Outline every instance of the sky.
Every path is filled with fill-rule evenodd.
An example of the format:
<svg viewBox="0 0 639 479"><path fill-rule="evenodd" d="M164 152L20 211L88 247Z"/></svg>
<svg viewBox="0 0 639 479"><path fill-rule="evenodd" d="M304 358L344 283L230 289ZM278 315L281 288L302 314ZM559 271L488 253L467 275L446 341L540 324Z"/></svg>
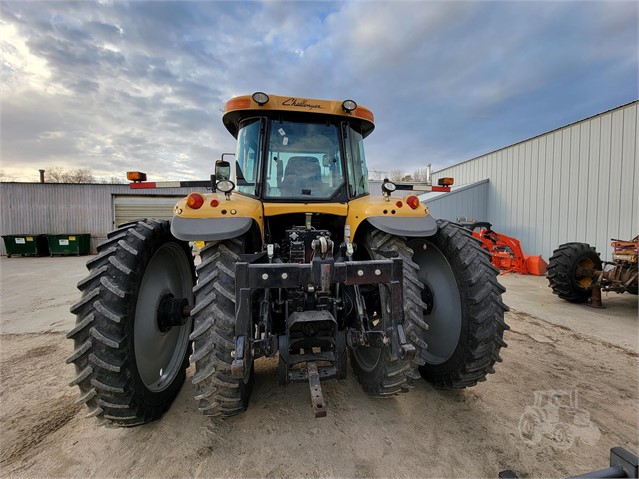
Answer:
<svg viewBox="0 0 639 479"><path fill-rule="evenodd" d="M229 98L258 91L299 98L352 99L375 112L376 130L365 140L369 170L383 173L399 169L410 172L431 162L434 171L639 99L639 2L607 1L462 1L293 1L199 1L191 2L102 0L66 2L9 1L0 3L1 80L0 101L0 168L3 180L38 181L40 168L90 168L97 177L124 177L127 170L145 171L150 180L207 179L222 153L235 151L234 139L221 124L222 109Z"/></svg>

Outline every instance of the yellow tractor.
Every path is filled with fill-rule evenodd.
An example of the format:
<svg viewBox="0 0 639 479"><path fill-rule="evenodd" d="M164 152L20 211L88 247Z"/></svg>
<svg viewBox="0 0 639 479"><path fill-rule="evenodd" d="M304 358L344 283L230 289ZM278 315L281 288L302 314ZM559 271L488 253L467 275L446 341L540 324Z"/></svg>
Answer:
<svg viewBox="0 0 639 479"><path fill-rule="evenodd" d="M346 378L348 360L364 391L374 397L390 397L409 390L411 382L422 377L439 388L466 388L484 380L498 360L505 330L503 292L489 256L467 230L455 224L434 219L410 186L383 181L381 196L370 195L363 141L374 129L374 113L351 100L335 101L282 97L258 93L228 100L222 123L238 141L233 161L219 160L208 184L211 193L192 193L175 205L173 221L146 219L119 226L98 249L98 254L88 262L89 276L78 284L83 296L70 310L77 315L76 325L68 334L76 346L68 362L74 362L77 374L71 384L80 387L79 403L87 405L88 414L124 427L153 421L168 409L184 381L189 361L194 364L195 397L203 414L221 418L239 413L249 406L255 359L278 356L279 383L309 382L315 416L327 414L320 381ZM144 173L130 173L134 188L162 186L147 182ZM449 180L430 188L449 191ZM200 244L195 262L190 245ZM404 189L406 196L392 196L393 191Z"/></svg>

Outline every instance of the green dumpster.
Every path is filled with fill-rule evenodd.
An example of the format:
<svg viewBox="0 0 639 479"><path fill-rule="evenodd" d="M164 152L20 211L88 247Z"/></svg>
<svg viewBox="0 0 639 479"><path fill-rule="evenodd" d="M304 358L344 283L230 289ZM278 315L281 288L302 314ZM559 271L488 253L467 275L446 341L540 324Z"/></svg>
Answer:
<svg viewBox="0 0 639 479"><path fill-rule="evenodd" d="M90 251L90 234L67 234L63 235L47 235L49 249L51 256L58 255L87 255Z"/></svg>
<svg viewBox="0 0 639 479"><path fill-rule="evenodd" d="M45 256L49 254L49 252L46 235L41 235L29 234L27 235L3 235L2 237L4 241L6 251L9 258L13 255L32 256Z"/></svg>

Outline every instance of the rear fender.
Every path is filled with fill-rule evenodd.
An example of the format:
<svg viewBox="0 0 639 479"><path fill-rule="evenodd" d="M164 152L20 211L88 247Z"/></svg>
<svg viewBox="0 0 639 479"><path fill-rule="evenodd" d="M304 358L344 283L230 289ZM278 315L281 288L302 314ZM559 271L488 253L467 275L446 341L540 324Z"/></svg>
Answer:
<svg viewBox="0 0 639 479"><path fill-rule="evenodd" d="M263 211L261 202L256 199L234 193L227 198L225 195L217 193L202 194L204 200L200 208L194 209L187 206L187 197L181 200L174 206L174 214L171 226L171 232L176 238L187 241L216 241L234 238L244 235L252 228L258 231L257 235L262 239L263 231Z"/></svg>
<svg viewBox="0 0 639 479"><path fill-rule="evenodd" d="M254 219L245 217L213 218L186 218L175 215L171 223L171 232L176 238L186 241L203 241L224 240L239 237L249 231L254 224Z"/></svg>
<svg viewBox="0 0 639 479"><path fill-rule="evenodd" d="M367 223L377 229L386 233L404 237L426 237L434 235L438 229L436 221L430 214L427 205L420 204L414 209L408 206L406 202L408 196L403 198L395 197L389 199L384 197L366 196L351 201L349 205L345 235L351 238L355 238L362 223Z"/></svg>
<svg viewBox="0 0 639 479"><path fill-rule="evenodd" d="M398 236L409 237L426 237L434 235L437 231L438 227L435 219L430 214L422 217L391 217L385 216L369 217L368 222L374 227L384 232Z"/></svg>

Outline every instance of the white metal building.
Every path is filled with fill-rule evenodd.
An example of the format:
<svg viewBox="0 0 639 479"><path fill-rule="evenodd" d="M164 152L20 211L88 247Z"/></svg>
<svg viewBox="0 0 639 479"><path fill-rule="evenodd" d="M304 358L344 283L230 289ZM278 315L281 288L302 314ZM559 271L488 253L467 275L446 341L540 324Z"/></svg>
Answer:
<svg viewBox="0 0 639 479"><path fill-rule="evenodd" d="M441 177L454 177L456 186L464 186L447 195L426 195L422 198L429 206L434 216L454 220L461 216L491 222L495 230L519 239L526 254L542 254L546 261L558 245L571 241L587 242L596 247L603 259L610 259L610 238L631 239L639 234L639 167L638 102L636 101L603 113L433 173L433 184Z"/></svg>

